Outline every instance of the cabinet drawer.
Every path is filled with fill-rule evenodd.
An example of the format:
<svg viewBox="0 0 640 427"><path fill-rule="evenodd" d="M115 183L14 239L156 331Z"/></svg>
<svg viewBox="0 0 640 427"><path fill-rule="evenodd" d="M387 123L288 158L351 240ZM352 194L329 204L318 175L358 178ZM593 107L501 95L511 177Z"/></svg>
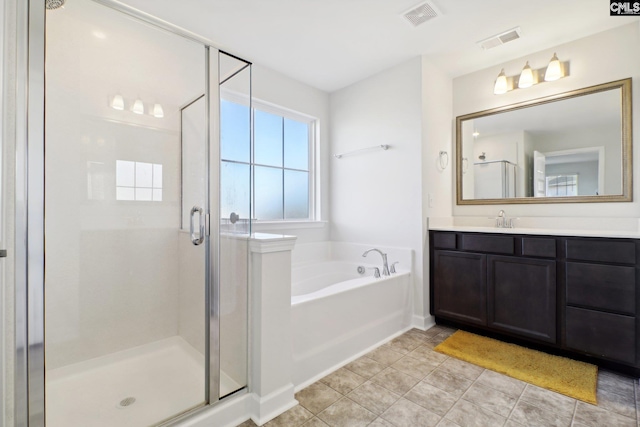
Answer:
<svg viewBox="0 0 640 427"><path fill-rule="evenodd" d="M635 364L636 360L635 347L636 347L635 338L636 330L634 317L625 316L570 307L566 308L566 344L568 348L588 353L592 355L606 358L631 364Z"/></svg>
<svg viewBox="0 0 640 427"><path fill-rule="evenodd" d="M581 239L567 239L566 246L567 259L628 264L636 264L635 241L598 240Z"/></svg>
<svg viewBox="0 0 640 427"><path fill-rule="evenodd" d="M433 243L435 248L448 249L456 249L456 234L454 233L438 232L433 234Z"/></svg>
<svg viewBox="0 0 640 427"><path fill-rule="evenodd" d="M497 236L487 235L463 234L461 237L461 249L470 251L485 252L501 254L514 254L514 238L511 236Z"/></svg>
<svg viewBox="0 0 640 427"><path fill-rule="evenodd" d="M522 255L526 256L539 257L556 258L556 240L552 238L544 238L522 237Z"/></svg>
<svg viewBox="0 0 640 427"><path fill-rule="evenodd" d="M636 311L635 276L635 267L630 267L580 263L566 262L566 282L567 304L576 305L634 315Z"/></svg>

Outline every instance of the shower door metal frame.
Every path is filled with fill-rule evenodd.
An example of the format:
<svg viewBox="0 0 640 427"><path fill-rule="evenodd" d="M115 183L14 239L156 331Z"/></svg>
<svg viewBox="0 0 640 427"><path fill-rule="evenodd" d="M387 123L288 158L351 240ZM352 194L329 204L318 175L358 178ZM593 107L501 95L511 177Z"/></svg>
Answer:
<svg viewBox="0 0 640 427"><path fill-rule="evenodd" d="M45 423L44 292L44 201L45 93L45 0L17 0L16 173L15 229L16 237L16 332L14 405L17 427L43 427ZM212 41L114 0L91 0L97 3L128 15L142 22L201 44L205 52L205 81L207 152L207 190L208 197L206 209L210 219L206 235L206 306L205 385L205 404L168 421L163 425L172 425L199 413L220 401L220 381L219 252L220 212L216 205L212 211L211 200L219 202L220 164L219 141L219 89L218 50ZM246 388L231 395L246 392Z"/></svg>

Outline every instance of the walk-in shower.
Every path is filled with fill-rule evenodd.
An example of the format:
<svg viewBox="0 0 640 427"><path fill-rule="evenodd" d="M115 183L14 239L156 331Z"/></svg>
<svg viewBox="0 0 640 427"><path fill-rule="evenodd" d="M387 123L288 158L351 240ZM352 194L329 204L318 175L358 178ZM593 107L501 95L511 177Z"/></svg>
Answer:
<svg viewBox="0 0 640 427"><path fill-rule="evenodd" d="M111 1L71 0L64 2L29 0L29 58L28 96L39 101L29 105L27 146L24 156L28 166L25 203L28 259L23 286L29 294L25 322L25 392L29 426L65 427L82 426L148 426L166 423L244 389L247 385L247 338L248 236L250 232L250 170L221 168L220 151L233 146L251 149L251 64L219 51L205 40ZM247 107L230 118L220 114L221 92L229 93ZM49 7L62 2L64 7Z"/></svg>

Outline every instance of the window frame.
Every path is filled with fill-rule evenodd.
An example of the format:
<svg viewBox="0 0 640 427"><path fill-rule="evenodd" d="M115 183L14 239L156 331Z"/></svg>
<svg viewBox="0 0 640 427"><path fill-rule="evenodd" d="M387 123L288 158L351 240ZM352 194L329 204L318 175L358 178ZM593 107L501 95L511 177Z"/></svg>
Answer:
<svg viewBox="0 0 640 427"><path fill-rule="evenodd" d="M317 152L318 142L319 119L309 115L265 101L254 98L249 102L249 96L227 89L221 89L220 94L221 100L237 103L251 108L250 114L252 126L250 137L250 163L231 160L224 160L221 155L220 161L228 161L240 164L249 164L251 173L251 212L252 220L259 224L286 224L319 222L319 209L317 185L319 169L317 161L318 157ZM302 171L298 169L288 168L284 166L274 166L255 163L255 109L260 111L307 124L308 128L308 208L309 216L305 218L284 218L284 170ZM268 219L262 220L255 217L255 175L254 170L256 166L283 170L283 219ZM284 145L284 138L282 144Z"/></svg>

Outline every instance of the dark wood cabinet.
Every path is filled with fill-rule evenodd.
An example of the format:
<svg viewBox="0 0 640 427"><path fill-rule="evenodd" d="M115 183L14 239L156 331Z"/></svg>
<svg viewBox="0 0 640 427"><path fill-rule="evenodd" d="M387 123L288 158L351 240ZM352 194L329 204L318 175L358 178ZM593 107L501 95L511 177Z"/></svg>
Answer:
<svg viewBox="0 0 640 427"><path fill-rule="evenodd" d="M518 235L514 234L430 231L430 254L431 312L436 318L463 327L464 325L496 334L534 342L541 346L574 355L578 354L640 376L640 317L637 312L640 305L640 239Z"/></svg>
<svg viewBox="0 0 640 427"><path fill-rule="evenodd" d="M434 284L440 289L434 301L435 314L477 325L487 325L486 288L486 256L480 254L435 250L434 255L434 262L436 266L434 277Z"/></svg>
<svg viewBox="0 0 640 427"><path fill-rule="evenodd" d="M496 256L488 256L488 325L498 330L506 331L541 341L556 343L556 262L552 260L542 260L516 257Z"/></svg>

